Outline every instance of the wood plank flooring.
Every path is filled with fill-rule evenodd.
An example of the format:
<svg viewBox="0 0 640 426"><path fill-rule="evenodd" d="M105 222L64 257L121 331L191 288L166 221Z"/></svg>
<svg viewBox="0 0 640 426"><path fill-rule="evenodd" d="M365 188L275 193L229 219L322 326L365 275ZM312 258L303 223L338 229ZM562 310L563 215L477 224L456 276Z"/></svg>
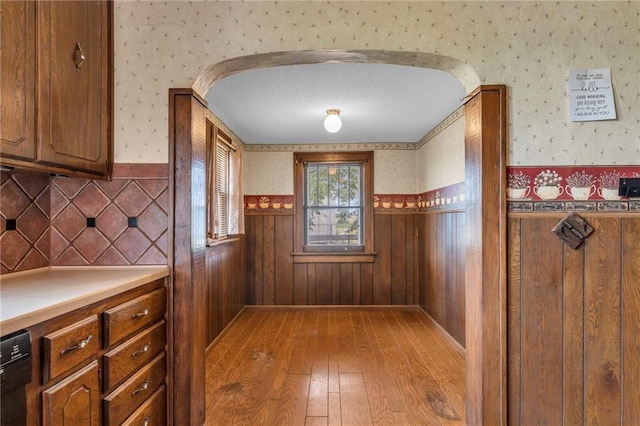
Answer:
<svg viewBox="0 0 640 426"><path fill-rule="evenodd" d="M206 425L218 425L355 426L362 425L462 425L465 417L464 359L420 310L314 309L269 310L247 308L212 346L207 354L206 369Z"/></svg>

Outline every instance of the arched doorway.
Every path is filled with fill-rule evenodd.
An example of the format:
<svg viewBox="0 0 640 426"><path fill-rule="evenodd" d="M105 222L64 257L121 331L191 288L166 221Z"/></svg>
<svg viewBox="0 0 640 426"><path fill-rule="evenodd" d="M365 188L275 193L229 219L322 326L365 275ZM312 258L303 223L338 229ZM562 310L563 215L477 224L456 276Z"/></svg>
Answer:
<svg viewBox="0 0 640 426"><path fill-rule="evenodd" d="M506 208L505 195L506 88L502 86L479 86L480 80L472 67L457 59L421 52L359 51L303 51L267 53L229 59L209 67L202 72L190 90L171 90L169 110L170 132L170 185L175 209L171 226L174 233L174 273L172 306L175 323L173 335L175 368L173 374L174 418L176 424L201 424L204 417L204 332L195 313L203 300L198 284L203 278L204 226L201 231L197 226L203 223L202 201L205 196L203 185L204 132L204 103L201 98L214 83L229 75L249 69L274 66L331 62L359 62L419 66L447 71L459 79L469 94L465 108L467 123L465 138L467 253L466 292L467 342L467 424L506 424ZM175 345L189 338L193 345Z"/></svg>

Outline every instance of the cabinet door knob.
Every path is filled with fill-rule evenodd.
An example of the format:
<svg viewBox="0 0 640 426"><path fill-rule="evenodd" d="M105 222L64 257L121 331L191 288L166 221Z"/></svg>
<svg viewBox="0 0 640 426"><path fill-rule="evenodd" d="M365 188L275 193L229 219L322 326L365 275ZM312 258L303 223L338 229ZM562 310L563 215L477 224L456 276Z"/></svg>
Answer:
<svg viewBox="0 0 640 426"><path fill-rule="evenodd" d="M85 348L89 343L92 339L93 337L94 336L90 335L83 339L77 344L73 346L68 347L64 349L60 352L60 355L64 355L70 352L71 352Z"/></svg>
<svg viewBox="0 0 640 426"><path fill-rule="evenodd" d="M74 53L74 62L76 66L76 71L80 73L80 68L83 64L86 58L84 54L83 50L79 42L78 43L77 41L76 46Z"/></svg>

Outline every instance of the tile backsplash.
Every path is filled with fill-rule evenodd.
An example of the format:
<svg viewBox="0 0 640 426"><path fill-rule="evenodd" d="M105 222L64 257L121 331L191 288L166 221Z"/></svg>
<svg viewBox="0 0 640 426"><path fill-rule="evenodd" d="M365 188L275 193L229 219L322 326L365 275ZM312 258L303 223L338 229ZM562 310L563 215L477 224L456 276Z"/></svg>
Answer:
<svg viewBox="0 0 640 426"><path fill-rule="evenodd" d="M47 176L16 173L10 175L3 172L0 203L1 236L0 240L1 260L1 273L13 272L45 266L114 265L167 265L168 195L168 169L166 164L115 164L112 181L104 181L74 178L51 178ZM10 227L14 219L15 231Z"/></svg>

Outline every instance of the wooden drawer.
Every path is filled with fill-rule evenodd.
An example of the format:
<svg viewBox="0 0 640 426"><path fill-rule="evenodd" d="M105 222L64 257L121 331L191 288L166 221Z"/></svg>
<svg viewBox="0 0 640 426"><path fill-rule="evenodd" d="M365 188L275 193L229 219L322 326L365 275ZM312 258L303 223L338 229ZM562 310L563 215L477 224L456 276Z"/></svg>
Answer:
<svg viewBox="0 0 640 426"><path fill-rule="evenodd" d="M166 338L166 328L165 321L164 320L155 324L104 355L104 388L106 392L117 385L132 373L153 358L164 349Z"/></svg>
<svg viewBox="0 0 640 426"><path fill-rule="evenodd" d="M164 352L121 385L104 399L104 411L107 424L112 425L120 424L136 410L159 386L164 384L166 373L166 364Z"/></svg>
<svg viewBox="0 0 640 426"><path fill-rule="evenodd" d="M115 307L104 312L105 338L105 347L108 347L121 340L130 336L148 325L161 319L164 317L166 302L165 288L161 288L123 304Z"/></svg>
<svg viewBox="0 0 640 426"><path fill-rule="evenodd" d="M96 314L62 329L46 335L43 338L44 356L44 365L43 378L45 383L65 372L73 369L97 354L100 348L100 325Z"/></svg>
<svg viewBox="0 0 640 426"><path fill-rule="evenodd" d="M167 423L166 408L166 387L163 385L137 410L123 423L123 426L165 426Z"/></svg>

